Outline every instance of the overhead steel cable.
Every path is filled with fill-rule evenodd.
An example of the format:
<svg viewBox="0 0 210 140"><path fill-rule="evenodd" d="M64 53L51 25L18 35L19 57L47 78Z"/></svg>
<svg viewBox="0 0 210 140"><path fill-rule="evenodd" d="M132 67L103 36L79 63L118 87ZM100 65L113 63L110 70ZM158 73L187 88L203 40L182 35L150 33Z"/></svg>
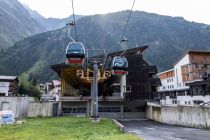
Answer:
<svg viewBox="0 0 210 140"><path fill-rule="evenodd" d="M78 40L77 35L77 29L75 17L74 10L74 0L72 0L72 9L73 13L72 17L73 15L73 20L75 28L75 39L77 43L77 38Z"/></svg>
<svg viewBox="0 0 210 140"><path fill-rule="evenodd" d="M123 31L123 33L121 37L120 44L121 46L122 41L125 41L124 35L125 35L129 21L130 21L131 14L132 14L135 3L135 0L133 0L132 6L130 10L129 14L125 27ZM122 55L126 50L121 54Z"/></svg>

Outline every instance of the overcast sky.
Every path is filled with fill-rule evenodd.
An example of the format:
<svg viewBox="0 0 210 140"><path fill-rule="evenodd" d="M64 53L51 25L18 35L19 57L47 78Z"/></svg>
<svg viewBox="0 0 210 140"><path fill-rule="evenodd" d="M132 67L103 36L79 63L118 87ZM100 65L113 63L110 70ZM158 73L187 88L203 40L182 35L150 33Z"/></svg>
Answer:
<svg viewBox="0 0 210 140"><path fill-rule="evenodd" d="M210 0L136 0L135 8L133 9L143 11L160 14L163 15L175 16L179 16L183 17L188 20L203 23L210 24ZM86 15L101 14L123 10L130 9L132 4L133 0L74 0L75 6L75 14ZM31 9L35 10L45 17L49 17L62 18L67 17L72 14L71 4L71 0L19 0L19 1L28 5Z"/></svg>

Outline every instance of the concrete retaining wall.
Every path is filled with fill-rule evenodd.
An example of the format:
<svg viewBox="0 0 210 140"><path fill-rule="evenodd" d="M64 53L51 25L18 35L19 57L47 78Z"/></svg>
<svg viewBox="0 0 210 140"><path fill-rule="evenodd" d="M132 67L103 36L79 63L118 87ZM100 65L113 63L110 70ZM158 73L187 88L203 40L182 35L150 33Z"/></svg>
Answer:
<svg viewBox="0 0 210 140"><path fill-rule="evenodd" d="M145 118L146 114L145 116L145 112L124 112L123 114L124 118L131 118L129 119L136 118Z"/></svg>
<svg viewBox="0 0 210 140"><path fill-rule="evenodd" d="M210 108L205 107L201 107L183 106L179 106L175 107L171 106L162 106L160 107L156 106L148 105L146 111L146 117L155 121L168 124L184 126L191 127L206 128L210 128Z"/></svg>
<svg viewBox="0 0 210 140"><path fill-rule="evenodd" d="M0 97L0 108L1 112L3 110L10 110L14 112L15 116L15 118L19 118L26 117L28 112L28 110L29 102L34 100L33 98L29 97Z"/></svg>
<svg viewBox="0 0 210 140"><path fill-rule="evenodd" d="M121 118L121 113L115 112L111 113L113 112L100 112L97 114L101 117L109 118L116 119Z"/></svg>
<svg viewBox="0 0 210 140"><path fill-rule="evenodd" d="M28 113L28 117L52 117L53 115L53 104L57 103L56 104L58 103L56 102L30 102L29 104Z"/></svg>

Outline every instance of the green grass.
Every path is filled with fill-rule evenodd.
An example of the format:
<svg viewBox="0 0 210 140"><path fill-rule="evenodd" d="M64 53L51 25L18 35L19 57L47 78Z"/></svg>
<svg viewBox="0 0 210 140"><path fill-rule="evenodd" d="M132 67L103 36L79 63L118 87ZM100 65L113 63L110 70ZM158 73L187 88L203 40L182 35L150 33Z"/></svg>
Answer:
<svg viewBox="0 0 210 140"><path fill-rule="evenodd" d="M27 120L26 124L20 125L10 125L4 126L0 128L0 140L142 140L133 135L122 133L113 123L111 120L107 119L103 119L100 123L96 124L92 124L88 118L80 118L64 117L62 118L39 118L27 119Z"/></svg>

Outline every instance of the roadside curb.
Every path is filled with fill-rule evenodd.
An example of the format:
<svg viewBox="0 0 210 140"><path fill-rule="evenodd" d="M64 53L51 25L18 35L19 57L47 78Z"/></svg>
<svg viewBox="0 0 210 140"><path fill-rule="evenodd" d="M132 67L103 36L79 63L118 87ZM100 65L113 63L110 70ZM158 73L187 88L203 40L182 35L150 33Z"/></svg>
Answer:
<svg viewBox="0 0 210 140"><path fill-rule="evenodd" d="M124 127L121 123L114 119L112 119L115 125L119 128L120 128L120 129L124 134Z"/></svg>
<svg viewBox="0 0 210 140"><path fill-rule="evenodd" d="M147 118L134 118L130 119L119 119L117 120L125 122L128 121L145 121L150 119Z"/></svg>

